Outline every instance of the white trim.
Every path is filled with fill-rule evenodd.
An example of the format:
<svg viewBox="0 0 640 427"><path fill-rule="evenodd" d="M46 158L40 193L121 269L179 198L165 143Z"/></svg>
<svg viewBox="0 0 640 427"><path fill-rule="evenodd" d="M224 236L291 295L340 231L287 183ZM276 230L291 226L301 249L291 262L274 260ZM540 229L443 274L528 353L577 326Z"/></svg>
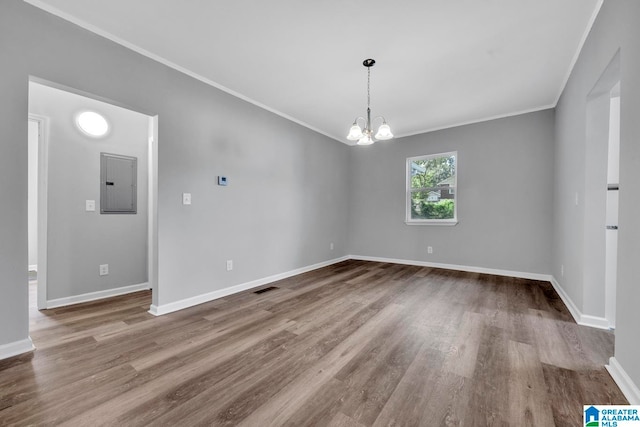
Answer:
<svg viewBox="0 0 640 427"><path fill-rule="evenodd" d="M370 261L421 266L478 273L520 278L550 282L575 320L577 324L595 328L609 330L609 323L605 318L588 315L583 314L552 275L537 273L521 272L472 266L468 266L421 261L354 255L348 257L355 260Z"/></svg>
<svg viewBox="0 0 640 427"><path fill-rule="evenodd" d="M581 320L582 314L575 304L562 287L553 276L550 281L556 292L560 297L576 322L579 324Z"/></svg>
<svg viewBox="0 0 640 427"><path fill-rule="evenodd" d="M23 0L31 5L63 19L144 56L240 99L325 136L350 146L356 146L354 142L344 140L344 138L327 133L314 126L293 117L285 113L270 107L218 83L174 63L137 45L120 38L98 27L48 4L41 0ZM572 60L555 101L549 104L508 113L501 114L423 129L395 135L394 139L402 138L484 122L555 108L566 86L588 36L605 0L599 0L584 33Z"/></svg>
<svg viewBox="0 0 640 427"><path fill-rule="evenodd" d="M577 62L591 30L599 14L603 4L605 0L599 0L590 19L587 25L573 57L567 72L560 87L559 93L558 94L552 107L556 107L561 97L565 90L571 75L575 66Z"/></svg>
<svg viewBox="0 0 640 427"><path fill-rule="evenodd" d="M47 301L47 309L65 306L87 302L140 291L149 289L149 282L106 290L94 292L73 296L55 299Z"/></svg>
<svg viewBox="0 0 640 427"><path fill-rule="evenodd" d="M640 389L633 381L614 356L609 359L609 365L605 365L605 367L631 405L640 405Z"/></svg>
<svg viewBox="0 0 640 427"><path fill-rule="evenodd" d="M551 276L550 282L570 312L577 324L591 327L601 329L609 330L609 323L606 318L588 315L583 314L555 278L556 277Z"/></svg>
<svg viewBox="0 0 640 427"><path fill-rule="evenodd" d="M475 124L517 116L550 109L555 108L556 103L553 103L514 112L502 114L461 122L428 128L422 130L401 134L394 136L395 140L402 138L434 132L468 125Z"/></svg>
<svg viewBox="0 0 640 427"><path fill-rule="evenodd" d="M578 324L595 328L607 330L611 330L610 323L606 318L602 317L588 315L582 314L579 322L577 322Z"/></svg>
<svg viewBox="0 0 640 427"><path fill-rule="evenodd" d="M37 264L33 264L35 265L28 265L28 271L36 271L36 272L38 271L38 267Z"/></svg>
<svg viewBox="0 0 640 427"><path fill-rule="evenodd" d="M0 360L15 356L35 350L35 347L30 337L26 338L26 339L9 343L8 344L0 345Z"/></svg>
<svg viewBox="0 0 640 427"><path fill-rule="evenodd" d="M250 289L290 277L321 268L344 261L349 260L350 256L346 256L334 259L293 270L259 279L252 281L203 294L162 305L151 305L149 313L158 316L166 314L194 306Z"/></svg>
<svg viewBox="0 0 640 427"><path fill-rule="evenodd" d="M450 264L428 262L424 261L398 259L378 257L356 255L352 255L348 258L355 260L389 263L430 267L461 271L512 277L544 281L550 281L552 276L546 274L521 272L472 266L466 266Z"/></svg>
<svg viewBox="0 0 640 427"><path fill-rule="evenodd" d="M122 39L89 23L48 4L40 0L24 0L25 2L61 18L98 35L113 42L123 46L135 52L200 81L216 88L233 96L279 116L339 142L344 143L343 139L329 134L313 126L280 111L270 107L244 95L218 83L176 64L137 45Z"/></svg>
<svg viewBox="0 0 640 427"><path fill-rule="evenodd" d="M148 221L147 264L147 271L149 287L152 291L152 302L158 298L158 267L159 263L158 252L158 145L159 117L156 115L149 118L148 163Z"/></svg>
<svg viewBox="0 0 640 427"><path fill-rule="evenodd" d="M526 279L550 282L578 324L601 329L609 329L606 319L594 316L583 315L552 275L539 273L522 272L473 266L468 266L412 260L356 255L349 255L301 268L263 278L226 288L188 298L163 305L151 305L149 313L158 316L184 309L230 295L280 280L347 260L356 260L440 268L444 269Z"/></svg>
<svg viewBox="0 0 640 427"><path fill-rule="evenodd" d="M458 224L458 220L405 220L405 224L412 226L416 225L439 226L454 226Z"/></svg>
<svg viewBox="0 0 640 427"><path fill-rule="evenodd" d="M37 309L46 309L48 254L48 164L48 145L48 138L49 120L47 117L28 113L28 120L35 121L38 125L39 132L38 141L38 168L37 223L37 241L38 245L37 252L38 269L37 292Z"/></svg>

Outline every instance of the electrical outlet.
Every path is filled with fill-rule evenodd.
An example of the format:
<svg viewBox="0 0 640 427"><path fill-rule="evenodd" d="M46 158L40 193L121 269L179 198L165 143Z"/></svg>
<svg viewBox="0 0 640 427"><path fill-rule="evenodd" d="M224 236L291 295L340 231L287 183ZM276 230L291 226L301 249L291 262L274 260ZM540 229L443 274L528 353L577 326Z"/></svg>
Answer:
<svg viewBox="0 0 640 427"><path fill-rule="evenodd" d="M104 276L109 274L109 265L107 264L103 264L99 266L99 274L100 276Z"/></svg>
<svg viewBox="0 0 640 427"><path fill-rule="evenodd" d="M330 243L330 250L334 250L334 243Z"/></svg>
<svg viewBox="0 0 640 427"><path fill-rule="evenodd" d="M428 254L432 254L433 252L433 248L432 246L428 246L427 251Z"/></svg>
<svg viewBox="0 0 640 427"><path fill-rule="evenodd" d="M191 205L191 193L183 193L182 197L183 205Z"/></svg>
<svg viewBox="0 0 640 427"><path fill-rule="evenodd" d="M227 260L226 263L226 267L227 271L229 271L233 270L233 260Z"/></svg>

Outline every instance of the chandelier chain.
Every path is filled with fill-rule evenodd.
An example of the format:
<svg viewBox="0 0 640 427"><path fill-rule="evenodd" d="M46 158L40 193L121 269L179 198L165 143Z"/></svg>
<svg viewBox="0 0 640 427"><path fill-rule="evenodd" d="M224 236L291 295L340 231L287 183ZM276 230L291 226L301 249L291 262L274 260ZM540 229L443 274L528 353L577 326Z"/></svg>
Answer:
<svg viewBox="0 0 640 427"><path fill-rule="evenodd" d="M368 72L368 76L367 91L367 103L368 109L370 106L370 74L371 68L369 67L367 68Z"/></svg>
<svg viewBox="0 0 640 427"><path fill-rule="evenodd" d="M360 116L355 119L346 138L351 141L357 141L357 145L370 145L379 140L388 140L393 138L393 135L388 124L383 116L371 117L371 90L370 86L371 80L371 68L375 63L374 59L364 59L363 64L367 69L367 109L365 117ZM382 121L374 135L373 122L380 118ZM359 120L361 120L365 123L360 124Z"/></svg>

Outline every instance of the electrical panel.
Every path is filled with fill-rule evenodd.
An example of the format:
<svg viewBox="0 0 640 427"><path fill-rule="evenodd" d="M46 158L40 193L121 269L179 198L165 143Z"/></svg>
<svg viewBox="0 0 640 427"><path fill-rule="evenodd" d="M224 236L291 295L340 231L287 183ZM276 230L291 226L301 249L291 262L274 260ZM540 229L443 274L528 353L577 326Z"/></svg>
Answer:
<svg viewBox="0 0 640 427"><path fill-rule="evenodd" d="M137 214L137 158L133 157L106 153L101 153L101 204L100 209L102 214Z"/></svg>

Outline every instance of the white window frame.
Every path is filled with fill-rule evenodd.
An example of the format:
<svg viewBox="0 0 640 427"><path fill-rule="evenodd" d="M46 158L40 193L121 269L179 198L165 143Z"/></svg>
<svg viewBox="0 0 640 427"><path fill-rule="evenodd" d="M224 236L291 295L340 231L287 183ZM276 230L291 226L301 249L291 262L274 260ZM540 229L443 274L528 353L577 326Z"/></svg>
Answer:
<svg viewBox="0 0 640 427"><path fill-rule="evenodd" d="M459 158L457 150L448 152L426 155L410 157L406 159L406 181L405 188L406 192L405 217L405 223L408 225L438 225L453 226L458 223L457 208L458 210L458 198L459 192L458 190L457 179L459 167ZM454 194L454 215L453 219L411 219L411 195L412 191L411 186L411 162L418 160L426 160L443 157L450 157L455 156L455 170L456 184L453 188L455 189Z"/></svg>

